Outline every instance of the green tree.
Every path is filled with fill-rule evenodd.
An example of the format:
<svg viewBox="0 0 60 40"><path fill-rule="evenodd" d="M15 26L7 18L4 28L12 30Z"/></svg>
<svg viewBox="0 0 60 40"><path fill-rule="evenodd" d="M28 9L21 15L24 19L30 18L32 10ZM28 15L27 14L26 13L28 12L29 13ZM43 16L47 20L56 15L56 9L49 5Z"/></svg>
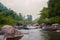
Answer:
<svg viewBox="0 0 60 40"><path fill-rule="evenodd" d="M19 21L23 21L23 17L21 13L19 13Z"/></svg>
<svg viewBox="0 0 60 40"><path fill-rule="evenodd" d="M42 11L39 12L41 12L40 15L41 15L40 18L43 19L50 17L49 16L48 10L49 12L48 8L46 8L44 7Z"/></svg>
<svg viewBox="0 0 60 40"><path fill-rule="evenodd" d="M51 17L60 16L60 0L49 0L48 5L48 7L50 11L49 12L49 16Z"/></svg>
<svg viewBox="0 0 60 40"><path fill-rule="evenodd" d="M60 23L59 19L60 21L60 0L49 0L48 4L49 12L49 23Z"/></svg>
<svg viewBox="0 0 60 40"><path fill-rule="evenodd" d="M15 21L12 17L9 16L9 17L4 16L2 11L0 11L0 26L5 25L12 25L16 22Z"/></svg>
<svg viewBox="0 0 60 40"><path fill-rule="evenodd" d="M52 23L50 24L55 23L60 23L60 0L49 0L48 5L48 7L47 8L43 8L43 10L42 10L40 15L41 15L38 21L39 23L43 22L48 23Z"/></svg>
<svg viewBox="0 0 60 40"><path fill-rule="evenodd" d="M49 12L48 14L49 9L44 7L42 11L39 12L41 12L40 15L41 15L38 21L38 23L41 23L46 22L49 17Z"/></svg>
<svg viewBox="0 0 60 40"><path fill-rule="evenodd" d="M26 21L30 23L31 21L32 23L32 15L27 15L27 17Z"/></svg>

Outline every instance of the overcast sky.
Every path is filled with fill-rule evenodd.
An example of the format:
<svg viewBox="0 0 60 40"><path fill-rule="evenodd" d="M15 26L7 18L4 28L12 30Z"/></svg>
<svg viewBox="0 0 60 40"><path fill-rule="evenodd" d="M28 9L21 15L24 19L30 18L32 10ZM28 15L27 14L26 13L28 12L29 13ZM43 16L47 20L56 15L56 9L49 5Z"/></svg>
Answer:
<svg viewBox="0 0 60 40"><path fill-rule="evenodd" d="M48 0L0 0L0 2L4 3L3 4L9 8L10 8L16 11L17 12L23 13L21 14L26 16L27 15L32 15L34 20L36 18L37 18L40 10L44 7L47 7L47 4Z"/></svg>

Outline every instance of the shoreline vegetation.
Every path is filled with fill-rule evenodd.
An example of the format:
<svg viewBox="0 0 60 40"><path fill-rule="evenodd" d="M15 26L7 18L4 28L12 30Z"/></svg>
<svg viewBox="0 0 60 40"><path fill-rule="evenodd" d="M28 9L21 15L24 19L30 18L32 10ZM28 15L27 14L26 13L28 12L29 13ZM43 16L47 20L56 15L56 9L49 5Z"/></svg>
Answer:
<svg viewBox="0 0 60 40"><path fill-rule="evenodd" d="M40 16L39 20L37 20L37 23L42 24L42 23L46 23L46 24L54 24L57 23L60 24L60 1L59 0L54 0L52 1L52 0L50 0L48 1L48 7L45 7L41 10L39 15L42 15ZM8 24L8 25L13 25L17 23L27 24L30 23L30 24L34 22L31 20L32 18L31 18L32 16L30 15L30 19L28 18L28 21L24 19L24 17L21 15L21 13L19 13L19 15L16 12L10 9L9 9L3 5L2 3L0 3L0 27L1 25L5 25ZM28 17L29 17L29 16ZM30 22L29 21L30 21Z"/></svg>
<svg viewBox="0 0 60 40"><path fill-rule="evenodd" d="M24 24L32 22L32 16L30 15L27 16L30 18L25 19L25 17L21 15L23 14L21 13L17 13L13 10L9 9L1 3L0 4L0 28L4 25L12 25L12 26L19 23L22 24ZM27 19L31 18L30 19L30 20Z"/></svg>
<svg viewBox="0 0 60 40"><path fill-rule="evenodd" d="M41 15L38 21L38 23L42 23L51 24L57 23L60 24L60 1L58 0L52 0L54 1L50 0L48 2L48 7L44 7L40 12L42 12L38 15Z"/></svg>

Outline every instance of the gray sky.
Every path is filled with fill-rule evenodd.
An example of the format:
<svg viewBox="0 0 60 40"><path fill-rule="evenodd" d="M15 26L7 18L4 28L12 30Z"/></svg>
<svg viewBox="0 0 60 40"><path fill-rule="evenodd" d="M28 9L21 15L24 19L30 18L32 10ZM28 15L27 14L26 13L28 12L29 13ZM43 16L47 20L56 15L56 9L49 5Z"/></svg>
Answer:
<svg viewBox="0 0 60 40"><path fill-rule="evenodd" d="M47 7L47 4L48 0L0 0L0 2L1 2L6 6L9 8L13 9L14 10L19 13L19 12L23 14L21 15L26 15L24 16L28 15L28 14L33 16L33 19L38 18L36 17L40 17L37 15L41 12L39 12L43 7Z"/></svg>

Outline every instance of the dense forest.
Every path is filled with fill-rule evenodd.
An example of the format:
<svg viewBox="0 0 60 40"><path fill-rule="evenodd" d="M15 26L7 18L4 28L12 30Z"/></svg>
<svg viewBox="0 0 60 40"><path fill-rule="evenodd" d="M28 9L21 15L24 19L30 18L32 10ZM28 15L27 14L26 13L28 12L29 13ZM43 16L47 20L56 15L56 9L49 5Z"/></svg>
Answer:
<svg viewBox="0 0 60 40"><path fill-rule="evenodd" d="M48 7L44 7L40 12L41 12L40 15L41 15L38 21L38 23L45 23L49 24L58 23L60 24L60 0L49 0L48 3Z"/></svg>
<svg viewBox="0 0 60 40"><path fill-rule="evenodd" d="M9 9L6 7L1 3L0 4L0 26L7 25L15 25L13 24L20 22L18 21L23 21L23 17L20 12L19 15L14 11L10 9Z"/></svg>
<svg viewBox="0 0 60 40"><path fill-rule="evenodd" d="M40 17L38 21L36 22L41 23L45 23L49 24L58 23L60 24L60 0L49 0L48 3L48 7L45 7L41 10L39 16L40 14ZM23 23L24 18L20 12L19 15L14 11L10 9L9 9L1 3L0 4L0 26L3 25L10 24L8 25L13 25L17 22L21 22L22 21ZM30 18L32 21L32 16ZM29 17L29 16L28 15L28 17ZM28 20L29 20L29 19L28 18Z"/></svg>
<svg viewBox="0 0 60 40"><path fill-rule="evenodd" d="M24 18L26 17L21 14L23 13L17 13L13 10L11 10L11 9L6 7L6 6L1 3L0 4L0 27L4 25L14 25L18 23L20 24L21 23L22 24L27 23L31 23L32 21L32 15L27 15L27 18Z"/></svg>

